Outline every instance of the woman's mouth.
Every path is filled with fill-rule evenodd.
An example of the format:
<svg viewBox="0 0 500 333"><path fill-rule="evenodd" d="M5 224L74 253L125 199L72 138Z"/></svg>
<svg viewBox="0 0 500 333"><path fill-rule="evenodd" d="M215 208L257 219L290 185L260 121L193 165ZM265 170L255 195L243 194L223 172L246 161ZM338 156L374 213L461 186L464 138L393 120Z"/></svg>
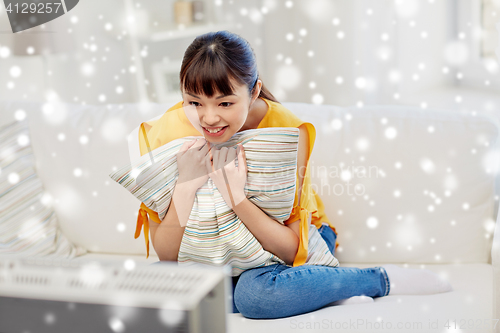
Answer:
<svg viewBox="0 0 500 333"><path fill-rule="evenodd" d="M210 130L206 129L208 128L202 127L205 133L210 136L221 136L225 131L228 126L225 126L218 129Z"/></svg>

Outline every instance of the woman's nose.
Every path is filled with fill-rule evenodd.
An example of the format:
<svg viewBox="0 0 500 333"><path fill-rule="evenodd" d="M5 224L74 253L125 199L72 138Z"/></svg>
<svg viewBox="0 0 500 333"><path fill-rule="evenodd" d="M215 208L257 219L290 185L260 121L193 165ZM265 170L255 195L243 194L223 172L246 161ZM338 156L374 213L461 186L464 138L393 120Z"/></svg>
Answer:
<svg viewBox="0 0 500 333"><path fill-rule="evenodd" d="M207 107L203 116L204 120L204 123L208 125L208 126L217 125L220 121L220 117L216 109L209 107Z"/></svg>

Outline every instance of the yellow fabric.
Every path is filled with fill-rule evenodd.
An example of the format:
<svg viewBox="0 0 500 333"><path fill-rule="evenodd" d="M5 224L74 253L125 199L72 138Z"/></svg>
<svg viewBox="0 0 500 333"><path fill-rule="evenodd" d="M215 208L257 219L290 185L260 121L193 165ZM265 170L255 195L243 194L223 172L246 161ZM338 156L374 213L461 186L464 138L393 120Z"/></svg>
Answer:
<svg viewBox="0 0 500 333"><path fill-rule="evenodd" d="M301 120L289 110L278 103L262 98L268 104L268 111L257 128L280 127L296 127L305 126L309 136L309 150L307 158L306 172L303 181L300 204L298 201L298 185L295 195L294 205L290 217L284 224L287 225L300 219L300 227L299 248L294 261L293 267L302 265L307 261L308 233L309 218L311 214L311 222L319 229L324 221L338 234L324 212L324 206L319 196L311 186L309 166L310 155L314 146L316 134L314 126ZM173 140L188 136L202 136L191 124L183 110L182 101L169 108L162 117L155 121L143 123L151 149L151 151ZM143 225L144 226L145 238L148 256L149 256L149 226L148 215L151 220L157 223L161 223L157 213L141 203L136 226L135 238L139 237ZM141 130L139 132L139 144L141 156L148 153L148 147ZM297 174L297 184L299 184L298 172ZM337 241L335 248L339 245Z"/></svg>

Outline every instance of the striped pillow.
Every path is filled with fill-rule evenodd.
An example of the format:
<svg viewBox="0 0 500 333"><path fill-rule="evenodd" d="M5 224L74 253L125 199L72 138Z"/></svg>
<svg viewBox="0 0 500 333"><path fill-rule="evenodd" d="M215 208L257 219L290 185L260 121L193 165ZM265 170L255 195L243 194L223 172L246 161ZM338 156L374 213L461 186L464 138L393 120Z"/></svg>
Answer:
<svg viewBox="0 0 500 333"><path fill-rule="evenodd" d="M188 220L179 251L178 263L188 265L198 263L214 265L232 264L232 275L238 275L246 269L278 263L285 264L282 260L264 249L244 224L226 203L210 178L196 193L194 204ZM282 224L290 217L295 197L299 128L270 128L256 129L239 132L226 142L216 145L216 148L233 147L241 143L245 149L248 171L245 191L247 198L277 222ZM178 175L176 156L183 143L199 137L190 136L172 141L154 150L111 174L111 178L123 186L148 207L157 212L160 219L165 218ZM152 164L151 157L156 164Z"/></svg>
<svg viewBox="0 0 500 333"><path fill-rule="evenodd" d="M35 169L35 160L30 143L28 119L21 121L17 121L0 128L0 254L18 254L30 256L50 256L70 258L86 253L85 249L73 245L58 228L56 215L49 203L50 196L44 190L41 182L37 176Z"/></svg>

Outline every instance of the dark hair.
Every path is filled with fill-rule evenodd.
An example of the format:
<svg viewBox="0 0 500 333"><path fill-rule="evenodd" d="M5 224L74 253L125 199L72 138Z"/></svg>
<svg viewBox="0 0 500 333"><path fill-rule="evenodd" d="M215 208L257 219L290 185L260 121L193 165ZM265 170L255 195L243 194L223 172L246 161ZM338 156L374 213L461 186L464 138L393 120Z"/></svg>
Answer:
<svg viewBox="0 0 500 333"><path fill-rule="evenodd" d="M227 96L234 93L234 88L231 84L230 79L234 80L240 84L246 84L249 88L249 96L253 93L259 76L258 74L255 55L249 43L244 39L238 35L227 31L218 31L204 34L196 37L186 50L183 59L180 72L181 94L183 86L187 91L197 94L203 94L209 97L213 96L216 91ZM275 102L279 103L263 84L259 96Z"/></svg>

